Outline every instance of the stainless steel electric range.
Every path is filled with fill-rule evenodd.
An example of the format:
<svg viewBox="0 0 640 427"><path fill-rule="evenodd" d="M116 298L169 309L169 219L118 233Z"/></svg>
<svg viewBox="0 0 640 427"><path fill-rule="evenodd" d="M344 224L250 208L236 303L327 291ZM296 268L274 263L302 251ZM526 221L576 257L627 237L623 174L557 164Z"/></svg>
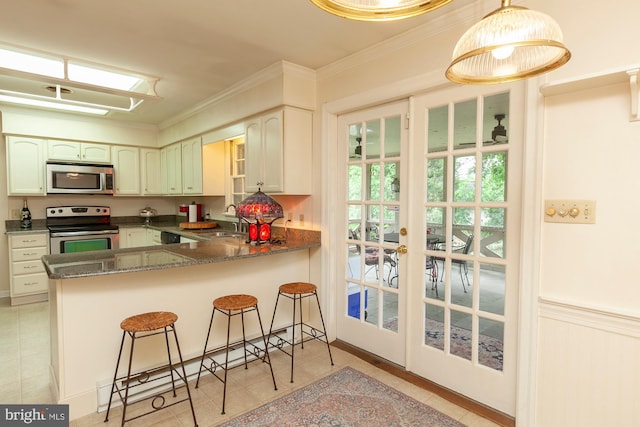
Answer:
<svg viewBox="0 0 640 427"><path fill-rule="evenodd" d="M73 253L100 250L119 249L119 229L117 225L111 224L110 208L106 206L60 206L46 208L46 223L50 233L50 254Z"/></svg>

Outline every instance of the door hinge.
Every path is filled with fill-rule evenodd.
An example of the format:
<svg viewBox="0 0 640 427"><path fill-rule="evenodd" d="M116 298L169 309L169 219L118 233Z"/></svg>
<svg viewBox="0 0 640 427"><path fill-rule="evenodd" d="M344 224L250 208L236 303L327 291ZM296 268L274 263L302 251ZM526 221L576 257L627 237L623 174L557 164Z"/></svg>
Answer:
<svg viewBox="0 0 640 427"><path fill-rule="evenodd" d="M410 116L407 112L405 120L405 129L409 129L410 120Z"/></svg>

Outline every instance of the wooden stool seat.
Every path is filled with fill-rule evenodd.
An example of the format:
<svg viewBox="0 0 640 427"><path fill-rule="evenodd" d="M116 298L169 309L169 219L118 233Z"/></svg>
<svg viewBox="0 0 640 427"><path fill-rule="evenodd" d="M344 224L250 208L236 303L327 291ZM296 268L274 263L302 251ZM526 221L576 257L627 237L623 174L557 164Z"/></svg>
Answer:
<svg viewBox="0 0 640 427"><path fill-rule="evenodd" d="M251 308L257 305L258 301L256 297L250 295L240 294L235 295L229 295L218 298L213 301L213 306L218 309L226 311L235 310L241 310Z"/></svg>
<svg viewBox="0 0 640 427"><path fill-rule="evenodd" d="M178 317L177 315L171 312L148 312L127 318L121 322L120 327L123 330L127 332L145 332L157 330L172 325L177 321Z"/></svg>
<svg viewBox="0 0 640 427"><path fill-rule="evenodd" d="M279 287L280 292L291 294L304 294L311 293L317 290L317 286L313 284L304 282L294 282L290 283L284 284Z"/></svg>

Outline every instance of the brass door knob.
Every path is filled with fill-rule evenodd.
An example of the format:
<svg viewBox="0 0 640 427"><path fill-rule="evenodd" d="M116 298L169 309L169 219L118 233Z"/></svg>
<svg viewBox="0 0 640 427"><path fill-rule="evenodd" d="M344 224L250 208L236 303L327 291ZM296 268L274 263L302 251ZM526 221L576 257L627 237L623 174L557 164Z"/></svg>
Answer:
<svg viewBox="0 0 640 427"><path fill-rule="evenodd" d="M400 254L406 254L407 252L407 247L405 245L401 245L397 248L397 252Z"/></svg>
<svg viewBox="0 0 640 427"><path fill-rule="evenodd" d="M402 227L399 232L400 235L405 236L407 235L407 229L404 227Z"/></svg>

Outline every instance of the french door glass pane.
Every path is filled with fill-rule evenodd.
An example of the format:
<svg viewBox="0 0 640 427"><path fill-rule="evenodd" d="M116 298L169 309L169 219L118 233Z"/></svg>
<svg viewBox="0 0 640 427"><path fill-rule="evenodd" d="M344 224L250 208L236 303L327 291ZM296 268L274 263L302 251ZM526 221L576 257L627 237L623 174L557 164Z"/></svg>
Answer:
<svg viewBox="0 0 640 427"><path fill-rule="evenodd" d="M453 135L454 149L462 149L473 148L476 143L476 137L477 103L476 99L471 99L467 101L456 103L454 106L454 130Z"/></svg>
<svg viewBox="0 0 640 427"><path fill-rule="evenodd" d="M483 140L485 144L496 145L508 143L508 136L502 136L509 128L509 116L508 112L509 98L509 92L505 92L489 96L484 98L483 117ZM501 133L498 129L494 131L499 122L503 128ZM501 118L500 122L497 118Z"/></svg>
<svg viewBox="0 0 640 427"><path fill-rule="evenodd" d="M397 162L389 162L384 164L384 171L382 191L383 195L383 201L398 201L399 192L400 191L395 191L397 184L399 190L399 178L400 174L399 165Z"/></svg>
<svg viewBox="0 0 640 427"><path fill-rule="evenodd" d="M425 304L424 329L424 344L431 347L441 350L444 350L444 310L442 307L430 304Z"/></svg>
<svg viewBox="0 0 640 427"><path fill-rule="evenodd" d="M385 126L384 153L384 157L387 158L392 157L396 157L400 155L400 146L401 124L401 120L400 116L395 116L384 119Z"/></svg>
<svg viewBox="0 0 640 427"><path fill-rule="evenodd" d="M480 264L481 272L478 285L479 301L479 310L486 312L500 315L504 315L505 297L505 266L488 264Z"/></svg>
<svg viewBox="0 0 640 427"><path fill-rule="evenodd" d="M427 149L429 153L444 151L447 149L448 143L448 105L430 109L428 113L428 145Z"/></svg>
<svg viewBox="0 0 640 427"><path fill-rule="evenodd" d="M365 292L364 299L361 291L361 287L357 284L348 282L346 287L347 293L346 297L347 299L347 315L354 318L359 319L365 316L366 305L365 306L365 310L361 309L363 300L365 304L366 304L367 300Z"/></svg>
<svg viewBox="0 0 640 427"><path fill-rule="evenodd" d="M428 202L444 202L446 199L446 158L432 158L427 160L426 171L427 171L426 200Z"/></svg>
<svg viewBox="0 0 640 427"><path fill-rule="evenodd" d="M458 156L454 157L454 163L453 202L470 202L475 200L475 175L476 163L474 155L467 155L465 156Z"/></svg>
<svg viewBox="0 0 640 427"><path fill-rule="evenodd" d="M362 179L362 165L348 165L348 189L347 196L349 201L361 201L363 192L362 189L363 182Z"/></svg>
<svg viewBox="0 0 640 427"><path fill-rule="evenodd" d="M376 201L380 200L381 191L381 179L380 166L377 162L376 164L370 164L367 166L368 170L367 183L368 183L367 190L367 200Z"/></svg>
<svg viewBox="0 0 640 427"><path fill-rule="evenodd" d="M365 143L364 150L366 153L366 159L376 159L380 158L381 148L381 125L379 120L374 121L370 121L366 123L366 135L363 139L363 143Z"/></svg>
<svg viewBox="0 0 640 427"><path fill-rule="evenodd" d="M391 292L382 292L383 300L383 306L382 327L393 332L397 332L398 328L398 294Z"/></svg>
<svg viewBox="0 0 640 427"><path fill-rule="evenodd" d="M479 320L478 358L478 363L498 371L503 371L503 360L504 326L503 322L487 319L480 317Z"/></svg>
<svg viewBox="0 0 640 427"><path fill-rule="evenodd" d="M461 311L451 310L450 313L451 318L450 333L450 354L455 355L468 360L471 360L472 352L471 329L472 331L472 315Z"/></svg>
<svg viewBox="0 0 640 427"><path fill-rule="evenodd" d="M357 159L361 158L363 148L362 141L362 127L359 123L357 124L353 124L349 126L349 139L348 156L349 160Z"/></svg>
<svg viewBox="0 0 640 427"><path fill-rule="evenodd" d="M365 309L364 318L365 322L372 324L377 324L378 320L378 303L379 299L378 294L378 289L370 287L365 287Z"/></svg>
<svg viewBox="0 0 640 427"><path fill-rule="evenodd" d="M507 152L494 152L492 153L484 153L482 157L482 202L502 202L506 200L506 164Z"/></svg>
<svg viewBox="0 0 640 427"><path fill-rule="evenodd" d="M481 208L481 225L483 246L483 250L482 254L485 256L499 258L505 258L506 251L504 230L506 229L506 209L502 208Z"/></svg>

